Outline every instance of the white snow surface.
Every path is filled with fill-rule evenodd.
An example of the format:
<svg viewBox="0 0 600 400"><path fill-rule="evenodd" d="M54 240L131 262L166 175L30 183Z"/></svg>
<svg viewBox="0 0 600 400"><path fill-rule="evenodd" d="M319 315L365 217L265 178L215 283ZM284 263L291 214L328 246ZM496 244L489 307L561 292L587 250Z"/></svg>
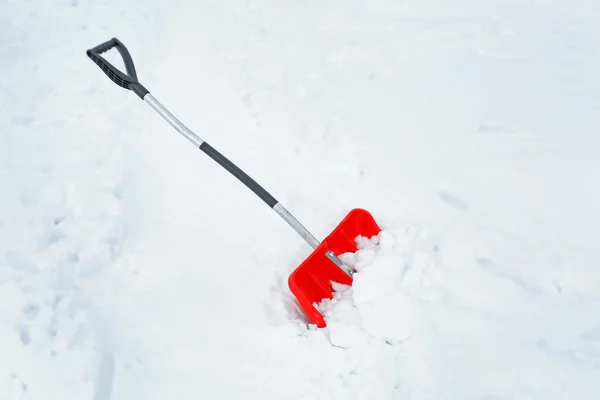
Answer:
<svg viewBox="0 0 600 400"><path fill-rule="evenodd" d="M516 0L238 1L8 1L0 6L0 400L263 399L457 399L597 399L600 394L600 17L600 3L594 0ZM327 235L352 207L369 209L384 231L344 258L358 269L352 287L339 286L335 300L321 303L329 323L323 330L307 323L287 285L288 276L312 249L254 194L187 141L136 96L114 85L87 57L84 51L115 36L122 40L132 54L141 82L180 120L263 185L319 239Z"/></svg>

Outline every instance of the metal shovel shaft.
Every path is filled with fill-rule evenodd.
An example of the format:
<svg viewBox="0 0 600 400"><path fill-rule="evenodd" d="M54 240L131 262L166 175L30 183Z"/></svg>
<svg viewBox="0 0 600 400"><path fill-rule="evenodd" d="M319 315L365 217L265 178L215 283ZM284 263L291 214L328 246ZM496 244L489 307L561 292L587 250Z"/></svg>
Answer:
<svg viewBox="0 0 600 400"><path fill-rule="evenodd" d="M293 215L270 194L255 181L229 160L188 128L180 121L149 92L142 99L147 103L173 127L193 144L203 151L215 161L231 173L256 194L293 228L314 250L321 244ZM327 251L326 256L347 274L352 277L352 270L341 261L332 251Z"/></svg>
<svg viewBox="0 0 600 400"><path fill-rule="evenodd" d="M147 103L172 126L193 144L202 150L214 160L231 173L255 193L276 212L314 249L318 247L320 243L289 211L255 181L205 141L189 129L180 121L153 96L149 93L144 96L144 101Z"/></svg>

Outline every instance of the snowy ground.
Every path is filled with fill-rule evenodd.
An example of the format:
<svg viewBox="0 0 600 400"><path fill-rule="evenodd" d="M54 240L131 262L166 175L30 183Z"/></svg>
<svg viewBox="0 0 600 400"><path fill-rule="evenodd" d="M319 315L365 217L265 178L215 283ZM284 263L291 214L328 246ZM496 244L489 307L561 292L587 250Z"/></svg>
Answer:
<svg viewBox="0 0 600 400"><path fill-rule="evenodd" d="M597 158L600 145L600 8L596 1L349 1L203 1L41 2L3 2L0 12L0 400L91 399L95 400L168 399L597 399L600 392L600 163ZM329 328L319 330L305 322L286 286L289 274L311 250L281 219L235 179L181 137L133 94L115 87L85 55L85 50L116 35L130 48L143 84L188 126L253 176L317 236L322 239L353 206L370 210L385 231L380 250L362 249L355 283L331 309Z"/></svg>

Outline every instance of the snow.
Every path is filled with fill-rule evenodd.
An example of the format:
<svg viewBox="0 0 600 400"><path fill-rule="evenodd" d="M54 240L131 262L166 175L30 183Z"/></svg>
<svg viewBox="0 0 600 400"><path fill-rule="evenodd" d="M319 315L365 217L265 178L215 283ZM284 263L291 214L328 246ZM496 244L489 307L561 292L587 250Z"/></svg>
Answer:
<svg viewBox="0 0 600 400"><path fill-rule="evenodd" d="M323 299L318 305L319 311L324 315L327 322L327 329L332 344L339 347L350 348L370 337L386 343L398 343L409 338L410 333L408 316L405 312L403 298L398 284L402 278L405 263L401 252L396 255L390 253L394 246L395 238L393 234L384 231L370 238L360 236L356 238L358 251L341 255L343 261L355 270L352 286L332 282L334 290L332 299Z"/></svg>
<svg viewBox="0 0 600 400"><path fill-rule="evenodd" d="M4 2L0 9L0 366L0 400L91 399L95 400L219 398L270 399L596 399L600 390L600 182L600 79L600 23L598 2L437 0L316 2L312 1L67 1ZM383 230L378 238L360 241L361 251L342 257L358 269L352 287L338 287L337 301L322 303L330 323L323 330L307 323L287 287L287 277L312 249L242 184L191 145L136 96L115 86L85 55L85 50L115 36L128 45L143 85L190 128L262 184L318 238L324 238L352 207L369 209Z"/></svg>

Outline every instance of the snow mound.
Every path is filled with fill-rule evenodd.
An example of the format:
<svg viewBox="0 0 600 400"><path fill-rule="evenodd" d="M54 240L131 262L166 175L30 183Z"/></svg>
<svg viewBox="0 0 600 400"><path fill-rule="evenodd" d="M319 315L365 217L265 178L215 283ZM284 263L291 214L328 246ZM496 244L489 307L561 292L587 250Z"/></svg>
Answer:
<svg viewBox="0 0 600 400"><path fill-rule="evenodd" d="M416 302L420 297L426 297L428 292L421 287L432 271L427 272L427 266L432 262L434 254L425 250L430 248L426 235L417 226L407 225L397 228L383 229L379 234L370 238L360 236L356 238L357 252L341 254L340 259L356 270L351 286L333 282L333 299L324 299L316 306L326 319L327 327L320 330L326 336L333 347L343 349L346 362L353 366L351 375L369 382L385 399L404 395L413 398L424 398L430 393L432 371L425 359L427 352L423 345L429 337L417 315L419 309Z"/></svg>
<svg viewBox="0 0 600 400"><path fill-rule="evenodd" d="M403 253L395 251L396 240L393 234L385 230L370 238L360 236L356 238L358 251L354 253L346 253L340 256L345 263L355 269L354 280L352 286L333 282L334 292L333 299L325 299L318 305L318 309L324 315L328 325L332 344L341 347L350 347L366 340L371 337L393 342L405 340L410 334L401 317L404 302L401 293L395 290L398 282L402 275Z"/></svg>

